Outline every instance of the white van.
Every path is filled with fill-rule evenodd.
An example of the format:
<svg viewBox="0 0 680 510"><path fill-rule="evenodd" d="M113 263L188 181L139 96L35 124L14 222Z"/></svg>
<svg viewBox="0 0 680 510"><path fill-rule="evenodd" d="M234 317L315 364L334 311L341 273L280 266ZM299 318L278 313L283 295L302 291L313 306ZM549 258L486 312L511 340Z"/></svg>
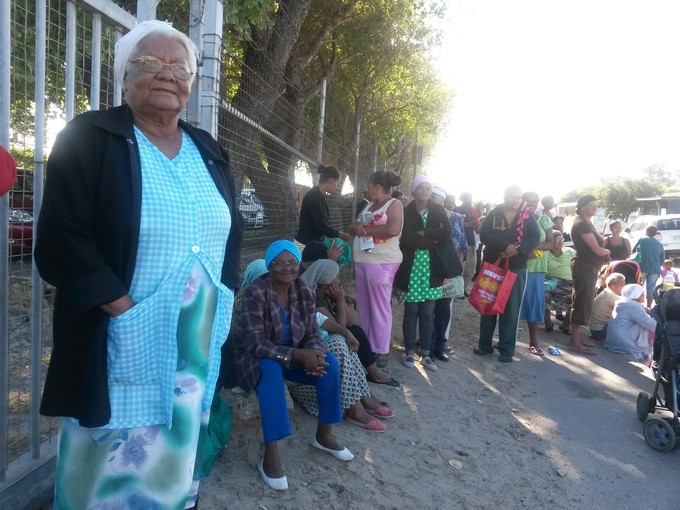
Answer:
<svg viewBox="0 0 680 510"><path fill-rule="evenodd" d="M680 214L673 215L655 216L640 216L626 229L622 236L629 239L631 244L631 248L634 248L638 240L646 236L646 230L648 226L655 225L658 231L656 237L663 245L666 256L680 257Z"/></svg>

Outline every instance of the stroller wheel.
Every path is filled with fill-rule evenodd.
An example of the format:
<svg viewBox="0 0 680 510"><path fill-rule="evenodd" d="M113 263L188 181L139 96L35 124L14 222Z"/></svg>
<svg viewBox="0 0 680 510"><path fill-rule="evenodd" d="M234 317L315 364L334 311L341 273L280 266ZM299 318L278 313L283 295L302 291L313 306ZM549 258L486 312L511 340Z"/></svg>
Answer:
<svg viewBox="0 0 680 510"><path fill-rule="evenodd" d="M643 422L647 419L648 414L654 412L654 403L651 398L648 394L644 392L640 392L637 398L636 413L639 420Z"/></svg>
<svg viewBox="0 0 680 510"><path fill-rule="evenodd" d="M671 424L662 419L651 417L645 423L643 429L644 437L649 445L656 450L663 452L669 452L676 446L676 435Z"/></svg>

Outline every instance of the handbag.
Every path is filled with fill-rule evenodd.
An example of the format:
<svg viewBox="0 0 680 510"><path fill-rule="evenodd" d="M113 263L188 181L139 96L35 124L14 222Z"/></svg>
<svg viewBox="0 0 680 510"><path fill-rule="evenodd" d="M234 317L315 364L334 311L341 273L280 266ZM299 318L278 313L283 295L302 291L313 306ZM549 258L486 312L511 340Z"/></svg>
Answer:
<svg viewBox="0 0 680 510"><path fill-rule="evenodd" d="M508 258L500 258L493 264L485 262L482 266L468 299L471 305L482 315L490 316L502 314L504 310L512 290L517 275L507 268ZM505 260L505 267L501 266Z"/></svg>
<svg viewBox="0 0 680 510"><path fill-rule="evenodd" d="M437 243L435 247L435 255L437 259L440 271L437 271L437 276L445 278L452 278L462 274L463 270L460 260L453 243L452 238L444 242Z"/></svg>
<svg viewBox="0 0 680 510"><path fill-rule="evenodd" d="M456 298L464 295L464 282L463 277L459 275L452 278L445 279L442 288L442 298Z"/></svg>

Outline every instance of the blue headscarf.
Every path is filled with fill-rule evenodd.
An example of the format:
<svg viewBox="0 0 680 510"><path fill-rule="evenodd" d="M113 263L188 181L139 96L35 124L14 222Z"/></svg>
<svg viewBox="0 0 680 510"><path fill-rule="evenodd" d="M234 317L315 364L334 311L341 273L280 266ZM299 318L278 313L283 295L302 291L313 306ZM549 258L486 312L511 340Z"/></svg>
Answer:
<svg viewBox="0 0 680 510"><path fill-rule="evenodd" d="M289 251L300 263L301 257L300 252L296 246L291 242L287 240L277 240L270 245L267 249L265 255L265 264L267 269L268 269L273 259L277 256L284 251Z"/></svg>
<svg viewBox="0 0 680 510"><path fill-rule="evenodd" d="M248 286L256 279L264 274L268 272L264 259L256 259L249 264L246 269L244 273L243 284L243 288Z"/></svg>

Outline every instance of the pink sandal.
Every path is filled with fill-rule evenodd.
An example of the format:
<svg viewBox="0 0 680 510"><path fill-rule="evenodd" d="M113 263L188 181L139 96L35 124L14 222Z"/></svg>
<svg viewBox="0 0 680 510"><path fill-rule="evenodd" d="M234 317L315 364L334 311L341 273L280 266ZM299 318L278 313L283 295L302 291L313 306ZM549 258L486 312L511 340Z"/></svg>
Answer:
<svg viewBox="0 0 680 510"><path fill-rule="evenodd" d="M543 350L540 347L531 345L529 347L530 352L535 355L539 356L543 356L544 354Z"/></svg>
<svg viewBox="0 0 680 510"><path fill-rule="evenodd" d="M386 425L381 422L374 416L366 423L362 423L358 421L348 417L345 418L348 422L359 427L368 431L383 433L386 429Z"/></svg>
<svg viewBox="0 0 680 510"><path fill-rule="evenodd" d="M386 418L390 418L395 416L393 410L388 407L380 405L374 409L366 409L367 413L375 417L384 419Z"/></svg>

